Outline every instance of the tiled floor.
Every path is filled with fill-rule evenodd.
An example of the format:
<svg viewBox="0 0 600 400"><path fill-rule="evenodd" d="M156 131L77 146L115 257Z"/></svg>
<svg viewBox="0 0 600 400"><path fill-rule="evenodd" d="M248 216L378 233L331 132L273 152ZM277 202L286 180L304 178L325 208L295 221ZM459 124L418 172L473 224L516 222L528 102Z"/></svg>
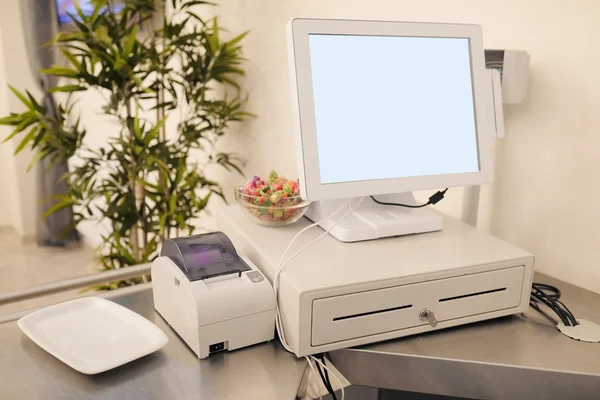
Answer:
<svg viewBox="0 0 600 400"><path fill-rule="evenodd" d="M97 272L93 250L83 246L69 249L46 247L39 247L35 242L24 244L22 238L13 231L5 228L0 228L0 293L30 287L41 284L89 274ZM81 295L79 290L66 292L24 301L17 303L0 306L0 315L4 315L9 313L47 305L62 301Z"/></svg>

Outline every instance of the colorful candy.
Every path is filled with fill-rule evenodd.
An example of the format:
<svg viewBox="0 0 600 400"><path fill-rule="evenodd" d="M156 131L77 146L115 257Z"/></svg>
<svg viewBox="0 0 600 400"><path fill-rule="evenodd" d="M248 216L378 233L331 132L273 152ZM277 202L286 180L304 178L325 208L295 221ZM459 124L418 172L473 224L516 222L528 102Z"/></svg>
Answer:
<svg viewBox="0 0 600 400"><path fill-rule="evenodd" d="M266 225L283 225L294 221L301 217L309 203L302 200L300 195L298 182L281 177L274 171L271 171L267 180L255 175L251 180L239 188L239 193L236 194L237 199L244 207L245 203L249 206L243 208L252 216Z"/></svg>

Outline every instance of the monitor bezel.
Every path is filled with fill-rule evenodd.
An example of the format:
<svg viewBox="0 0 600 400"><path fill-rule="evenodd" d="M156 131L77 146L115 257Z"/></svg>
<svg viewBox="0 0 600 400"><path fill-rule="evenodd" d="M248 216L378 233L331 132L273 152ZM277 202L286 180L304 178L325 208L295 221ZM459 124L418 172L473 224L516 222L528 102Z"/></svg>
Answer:
<svg viewBox="0 0 600 400"><path fill-rule="evenodd" d="M297 158L299 165L298 171L302 197L311 200L335 199L408 192L419 190L458 186L467 186L491 183L493 179L492 140L495 125L493 111L491 79L485 65L485 58L481 27L477 25L432 23L369 21L314 19L295 18L288 25L288 44ZM322 183L320 174L310 55L309 38L311 34L387 36L453 38L468 38L469 42L476 123L479 171L448 174L335 183Z"/></svg>

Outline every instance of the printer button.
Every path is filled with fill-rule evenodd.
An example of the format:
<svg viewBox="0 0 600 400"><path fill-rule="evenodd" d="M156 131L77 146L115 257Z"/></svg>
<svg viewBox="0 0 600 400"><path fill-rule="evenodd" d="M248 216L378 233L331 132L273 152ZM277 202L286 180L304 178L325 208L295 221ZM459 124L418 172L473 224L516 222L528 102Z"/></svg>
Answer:
<svg viewBox="0 0 600 400"><path fill-rule="evenodd" d="M262 282L264 279L263 275L258 271L253 271L246 273L246 274L251 281L251 282L256 283Z"/></svg>

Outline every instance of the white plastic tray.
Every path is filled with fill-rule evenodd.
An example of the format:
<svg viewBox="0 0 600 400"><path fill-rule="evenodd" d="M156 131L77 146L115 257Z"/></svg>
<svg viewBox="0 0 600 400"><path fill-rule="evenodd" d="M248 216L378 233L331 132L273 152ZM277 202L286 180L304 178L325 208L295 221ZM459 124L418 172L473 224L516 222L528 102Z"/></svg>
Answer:
<svg viewBox="0 0 600 400"><path fill-rule="evenodd" d="M43 309L21 318L18 322L19 328L33 341L46 351L76 370L85 374L96 374L116 367L156 351L164 346L168 341L167 336L151 322L132 311L115 303L99 297L87 297L66 302Z"/></svg>

